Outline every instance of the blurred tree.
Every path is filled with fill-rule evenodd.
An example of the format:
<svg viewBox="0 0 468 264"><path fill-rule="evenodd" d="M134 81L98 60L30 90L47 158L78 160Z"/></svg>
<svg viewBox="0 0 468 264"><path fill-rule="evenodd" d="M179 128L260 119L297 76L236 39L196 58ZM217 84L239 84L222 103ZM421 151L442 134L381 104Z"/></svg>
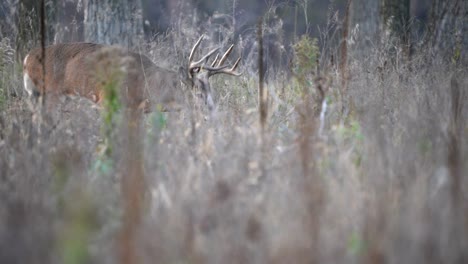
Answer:
<svg viewBox="0 0 468 264"><path fill-rule="evenodd" d="M352 0L349 12L349 31L353 40L355 45L350 51L352 56L360 58L367 54L368 49L375 45L378 41L380 19L379 15L380 5L379 1L371 0Z"/></svg>
<svg viewBox="0 0 468 264"><path fill-rule="evenodd" d="M128 47L132 46L138 42L139 38L143 36L142 7L141 0L84 0L84 36L86 41L110 44L117 44Z"/></svg>
<svg viewBox="0 0 468 264"><path fill-rule="evenodd" d="M10 34L16 30L17 34L11 34L16 36L15 43L16 47L15 48L18 52L17 54L21 60L27 50L34 46L38 45L41 39L40 32L41 19L40 12L40 1L34 0L20 0L16 8L11 10L11 12L15 18L15 27L9 28ZM46 44L52 43L55 35L56 17L57 12L56 8L58 0L45 0L45 34L44 38Z"/></svg>
<svg viewBox="0 0 468 264"><path fill-rule="evenodd" d="M349 23L348 27L349 31L348 39L352 40L350 44L350 54L358 59L364 58L368 54L369 48L378 46L380 41L384 39L386 46L391 47L388 51L393 52L395 47L402 47L406 55L409 54L411 32L409 27L410 23L410 0L352 0L349 12Z"/></svg>
<svg viewBox="0 0 468 264"><path fill-rule="evenodd" d="M381 8L382 20L382 28L386 34L384 39L390 47L390 52L395 51L395 47L401 47L405 55L409 55L410 47L410 37L411 33L410 26L410 0L383 0Z"/></svg>
<svg viewBox="0 0 468 264"><path fill-rule="evenodd" d="M430 37L429 44L437 54L444 57L448 61L460 61L465 64L468 64L467 52L468 48L468 1L464 0L433 0L431 10L429 28Z"/></svg>
<svg viewBox="0 0 468 264"><path fill-rule="evenodd" d="M385 29L390 31L392 35L399 38L405 44L408 40L409 33L408 26L409 28L410 10L410 0L383 0L382 3L381 12L383 20L382 21Z"/></svg>
<svg viewBox="0 0 468 264"><path fill-rule="evenodd" d="M56 13L56 22L55 31L54 42L58 43L63 42L72 42L83 41L83 8L82 4L76 3L72 1L58 1L56 9L58 10Z"/></svg>

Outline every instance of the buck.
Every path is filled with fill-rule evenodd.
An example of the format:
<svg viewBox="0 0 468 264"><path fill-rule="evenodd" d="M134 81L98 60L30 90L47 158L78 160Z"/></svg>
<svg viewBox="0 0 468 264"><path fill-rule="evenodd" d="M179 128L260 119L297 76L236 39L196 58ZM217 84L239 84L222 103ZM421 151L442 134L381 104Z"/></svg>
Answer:
<svg viewBox="0 0 468 264"><path fill-rule="evenodd" d="M179 105L189 89L182 88L183 84L190 88L192 98L201 99L210 110L214 108L214 103L209 78L215 74L241 75L235 71L241 59L240 56L232 66L224 65L234 46L230 46L226 52L220 57L218 53L213 61L209 63L210 57L220 49L218 48L211 50L198 61L194 61L195 52L203 39L202 35L192 48L188 60L188 64L184 67L180 67L178 72L159 67L146 56L138 53L128 51L120 47L89 43L74 43L56 44L44 48L45 62L42 61L43 53L41 48L32 49L24 59L23 67L24 87L29 96L37 96L43 93L61 95L76 95L87 98L98 104L102 102L105 95L106 87L113 84L115 80L119 80L123 91L122 95L130 106L142 108L146 111L152 111L157 104L164 110L170 110L173 105Z"/></svg>

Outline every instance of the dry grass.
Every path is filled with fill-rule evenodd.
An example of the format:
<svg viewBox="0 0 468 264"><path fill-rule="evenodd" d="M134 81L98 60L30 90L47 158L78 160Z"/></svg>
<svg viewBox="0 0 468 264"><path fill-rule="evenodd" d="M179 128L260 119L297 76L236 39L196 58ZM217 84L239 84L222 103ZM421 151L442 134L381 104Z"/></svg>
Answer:
<svg viewBox="0 0 468 264"><path fill-rule="evenodd" d="M251 35L244 36L235 51L250 50L240 66L244 73L240 78L216 77L212 81L218 104L216 111L207 120L205 109L187 106L180 112L147 114L141 120L122 109L106 142L100 129L104 124L102 111L84 98L54 98L46 101L47 110L39 123L26 98L5 96L0 112L0 263L190 263L464 263L468 261L467 142L468 136L467 69L444 63L436 58L429 61L426 53L414 55L410 63L400 58L389 60L381 49L370 50L364 61L348 58L347 95L354 104L345 118L342 114L342 103L340 96L341 72L325 58L310 71L291 75L267 69L265 88L269 93L268 111L260 123L256 47L249 49L257 36L254 30ZM200 33L192 27L190 15L177 21L178 28L138 48L160 64L175 67L186 60L187 52ZM234 37L231 28L221 29L208 21L197 29L207 32L206 49L231 42ZM17 61L2 66L2 91L20 90L21 77ZM323 54L336 54L337 47L322 47ZM102 152L110 144L114 152L108 154Z"/></svg>

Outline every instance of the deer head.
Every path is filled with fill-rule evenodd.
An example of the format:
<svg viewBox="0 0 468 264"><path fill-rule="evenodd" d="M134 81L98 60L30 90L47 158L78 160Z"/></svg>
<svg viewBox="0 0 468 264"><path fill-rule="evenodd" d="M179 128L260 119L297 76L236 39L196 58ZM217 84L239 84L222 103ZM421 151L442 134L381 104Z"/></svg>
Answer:
<svg viewBox="0 0 468 264"><path fill-rule="evenodd" d="M240 76L241 74L235 71L241 59L240 56L236 61L233 66L223 65L232 51L234 46L232 44L225 53L219 59L219 52L211 63L209 63L210 57L219 50L219 48L215 48L202 57L199 61L194 61L194 55L204 36L202 35L192 48L188 61L188 66L186 69L182 68L180 69L185 78L185 83L191 87L195 97L201 99L207 106L210 111L214 109L214 104L213 97L209 80L210 77L222 73L235 76Z"/></svg>

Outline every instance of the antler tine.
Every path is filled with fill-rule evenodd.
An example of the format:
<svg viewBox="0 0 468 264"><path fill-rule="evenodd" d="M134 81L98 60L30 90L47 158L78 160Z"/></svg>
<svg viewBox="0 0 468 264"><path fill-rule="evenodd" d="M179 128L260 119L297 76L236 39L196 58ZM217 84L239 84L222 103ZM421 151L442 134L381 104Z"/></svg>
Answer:
<svg viewBox="0 0 468 264"><path fill-rule="evenodd" d="M241 57L239 57L234 64L230 70L233 71L237 68L238 65L241 60Z"/></svg>
<svg viewBox="0 0 468 264"><path fill-rule="evenodd" d="M204 62L206 63L206 60L212 55L216 52L217 52L219 48L216 48L212 50L202 58L199 60L195 62L191 63L191 67L195 67L200 65L200 64Z"/></svg>
<svg viewBox="0 0 468 264"><path fill-rule="evenodd" d="M205 66L207 65L203 66L202 65L203 69L210 71L214 71L212 72L222 70L228 68L229 66L227 65L219 67Z"/></svg>
<svg viewBox="0 0 468 264"><path fill-rule="evenodd" d="M239 57L234 64L230 69L226 71L224 70L221 72L228 74L236 76L240 76L241 74L242 73L236 72L235 73L235 69L236 69L238 65L241 60L241 57Z"/></svg>
<svg viewBox="0 0 468 264"><path fill-rule="evenodd" d="M235 72L235 70L241 60L241 57L239 57L231 68L226 70L229 66L227 66L227 65L215 68L209 67L204 67L204 69L211 71L211 75L213 75L221 73L237 76L240 76L241 74L242 73Z"/></svg>
<svg viewBox="0 0 468 264"><path fill-rule="evenodd" d="M234 45L232 44L224 54L217 65L218 67L222 65L225 61L231 52L232 52Z"/></svg>
<svg viewBox="0 0 468 264"><path fill-rule="evenodd" d="M211 67L215 67L216 64L219 57L219 53L218 53L215 58L211 65Z"/></svg>
<svg viewBox="0 0 468 264"><path fill-rule="evenodd" d="M196 50L200 44L202 40L204 37L203 33L201 36L192 48L192 49L189 56L189 65L193 59L194 54Z"/></svg>

